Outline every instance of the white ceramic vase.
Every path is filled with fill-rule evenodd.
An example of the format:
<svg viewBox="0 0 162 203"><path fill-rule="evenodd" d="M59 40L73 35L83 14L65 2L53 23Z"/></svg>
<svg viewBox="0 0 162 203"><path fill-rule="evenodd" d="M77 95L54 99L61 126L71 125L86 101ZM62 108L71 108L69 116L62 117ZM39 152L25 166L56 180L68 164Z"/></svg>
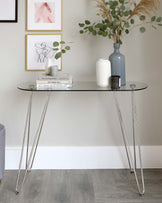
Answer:
<svg viewBox="0 0 162 203"><path fill-rule="evenodd" d="M53 55L52 57L47 58L46 64L45 67L45 71L46 75L50 75L51 73L51 66L52 68L55 64L55 60Z"/></svg>
<svg viewBox="0 0 162 203"><path fill-rule="evenodd" d="M98 86L102 87L106 87L110 85L111 71L111 65L109 60L103 59L99 59L96 63L96 81Z"/></svg>

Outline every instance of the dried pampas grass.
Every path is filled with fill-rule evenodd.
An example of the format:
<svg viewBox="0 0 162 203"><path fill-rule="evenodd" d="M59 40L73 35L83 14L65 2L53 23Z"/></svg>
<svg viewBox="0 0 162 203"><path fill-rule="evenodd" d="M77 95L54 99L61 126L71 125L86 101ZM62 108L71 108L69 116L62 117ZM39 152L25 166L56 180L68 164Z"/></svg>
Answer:
<svg viewBox="0 0 162 203"><path fill-rule="evenodd" d="M130 19L134 16L139 16L144 15L151 16L152 14L156 14L156 12L160 7L160 0L140 0L139 3L137 3L136 7L135 7L130 15L127 19L128 20ZM106 0L95 0L97 4L97 8L99 8L99 12L96 14L103 18L107 18L111 23L112 21L112 16L106 3ZM129 3L131 4L130 7L133 3L138 2L135 0L133 0Z"/></svg>
<svg viewBox="0 0 162 203"><path fill-rule="evenodd" d="M138 16L145 15L151 16L152 13L157 13L155 12L159 9L160 5L160 0L141 0L134 9L128 19L129 19L136 15Z"/></svg>
<svg viewBox="0 0 162 203"><path fill-rule="evenodd" d="M97 7L99 8L99 12L101 12L96 14L103 17L103 18L107 18L111 23L112 21L112 19L110 14L109 13L108 8L106 4L105 0L95 0L97 3Z"/></svg>

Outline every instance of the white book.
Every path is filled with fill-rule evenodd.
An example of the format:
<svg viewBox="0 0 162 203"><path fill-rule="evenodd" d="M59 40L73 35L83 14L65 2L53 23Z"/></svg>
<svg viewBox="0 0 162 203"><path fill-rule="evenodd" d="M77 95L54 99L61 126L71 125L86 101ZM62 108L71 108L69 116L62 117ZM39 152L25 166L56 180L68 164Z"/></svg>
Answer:
<svg viewBox="0 0 162 203"><path fill-rule="evenodd" d="M64 81L60 80L36 80L36 84L72 84L72 80L68 80Z"/></svg>
<svg viewBox="0 0 162 203"><path fill-rule="evenodd" d="M59 73L58 76L56 76L42 75L36 80L36 84L53 84L57 83L64 84L62 83L67 84L72 84L72 75L68 73Z"/></svg>
<svg viewBox="0 0 162 203"><path fill-rule="evenodd" d="M58 73L58 75L56 76L44 75L46 74L41 75L38 79L39 80L72 80L72 75L68 73Z"/></svg>
<svg viewBox="0 0 162 203"><path fill-rule="evenodd" d="M72 87L72 84L36 84L36 88L39 90L61 90L59 89L63 90L61 89L67 89Z"/></svg>

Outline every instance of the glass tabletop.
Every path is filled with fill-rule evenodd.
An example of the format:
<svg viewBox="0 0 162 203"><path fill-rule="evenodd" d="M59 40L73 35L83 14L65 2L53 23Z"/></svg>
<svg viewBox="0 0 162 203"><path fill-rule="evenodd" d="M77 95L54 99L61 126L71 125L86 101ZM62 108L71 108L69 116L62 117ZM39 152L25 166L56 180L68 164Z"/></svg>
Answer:
<svg viewBox="0 0 162 203"><path fill-rule="evenodd" d="M37 88L36 83L34 82L28 82L20 84L19 84L17 88L20 90L27 91L137 91L146 89L148 87L146 84L139 82L127 82L125 86L122 86L118 89L113 89L110 87L101 87L97 86L96 81L79 81L77 82L73 82L72 86L67 88Z"/></svg>

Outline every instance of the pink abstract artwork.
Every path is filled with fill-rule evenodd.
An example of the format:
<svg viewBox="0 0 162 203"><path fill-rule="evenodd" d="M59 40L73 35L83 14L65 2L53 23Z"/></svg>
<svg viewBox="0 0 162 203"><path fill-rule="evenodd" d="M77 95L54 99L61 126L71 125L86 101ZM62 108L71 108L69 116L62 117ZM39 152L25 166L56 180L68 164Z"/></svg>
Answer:
<svg viewBox="0 0 162 203"><path fill-rule="evenodd" d="M35 3L35 23L55 23L55 7L54 3L40 2L42 3L38 2L40 3Z"/></svg>

